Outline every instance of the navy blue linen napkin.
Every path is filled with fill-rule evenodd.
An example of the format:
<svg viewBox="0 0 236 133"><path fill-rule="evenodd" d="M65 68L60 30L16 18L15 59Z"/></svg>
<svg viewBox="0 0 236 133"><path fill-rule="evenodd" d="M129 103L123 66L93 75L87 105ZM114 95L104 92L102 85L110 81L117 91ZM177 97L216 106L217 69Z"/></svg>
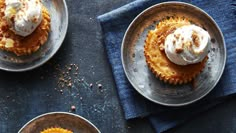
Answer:
<svg viewBox="0 0 236 133"><path fill-rule="evenodd" d="M217 23L220 27L224 35L226 43L227 49L227 61L224 73L221 79L217 85L210 94L209 94L203 99L191 105L184 107L179 108L175 108L165 107L151 102L142 97L140 94L138 94L128 81L123 70L121 60L120 52L122 40L125 32L127 28L133 19L141 12L145 9L153 5L161 2L165 2L167 0L137 0L117 9L105 14L98 16L98 19L101 25L104 39L104 43L110 64L111 64L112 70L116 84L118 95L119 93L120 102L123 108L126 120L134 118L145 117L149 119L154 128L158 132L162 132L174 127L179 124L185 121L198 113L205 111L214 106L220 103L227 97L231 95L236 93L236 45L234 44L236 41L236 23L235 0L189 0L182 0L183 2L187 2L197 6L204 10L214 18Z"/></svg>

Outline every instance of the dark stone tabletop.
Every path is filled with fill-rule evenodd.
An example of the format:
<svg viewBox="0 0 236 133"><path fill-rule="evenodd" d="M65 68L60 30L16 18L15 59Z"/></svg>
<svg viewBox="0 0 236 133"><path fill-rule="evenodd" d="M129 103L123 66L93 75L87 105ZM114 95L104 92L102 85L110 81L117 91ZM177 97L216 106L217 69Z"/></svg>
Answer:
<svg viewBox="0 0 236 133"><path fill-rule="evenodd" d="M91 121L94 124L104 133L149 133L154 132L147 120L142 118L128 121L124 119L123 113L119 103L114 81L103 44L101 28L95 17L119 7L132 1L133 0L67 0L69 15L69 25L67 35L62 46L55 56L48 62L42 66L31 71L20 73L15 73L0 71L0 133L15 133L27 122L38 115L49 112L59 111L72 112L80 115ZM174 132L178 133L187 132L210 132L231 133L236 132L236 99L232 99L226 103L212 109L193 118L186 123L168 132ZM76 106L75 111L71 110L71 106Z"/></svg>

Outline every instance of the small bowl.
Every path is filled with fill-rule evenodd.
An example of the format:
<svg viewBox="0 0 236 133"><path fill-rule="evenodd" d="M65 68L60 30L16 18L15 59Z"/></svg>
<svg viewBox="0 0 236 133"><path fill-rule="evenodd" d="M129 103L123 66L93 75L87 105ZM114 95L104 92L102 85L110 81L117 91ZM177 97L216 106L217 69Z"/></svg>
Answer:
<svg viewBox="0 0 236 133"><path fill-rule="evenodd" d="M53 112L49 113L43 114L34 118L23 126L18 132L19 133L39 133L44 130L50 128L54 127L58 127L72 131L75 133L80 133L78 132L85 133L100 133L96 126L95 126L90 122L84 118L78 115L70 113L62 112Z"/></svg>
<svg viewBox="0 0 236 133"><path fill-rule="evenodd" d="M49 11L51 18L51 31L49 32L49 36L47 41L39 50L34 53L30 55L24 56L17 56L14 54L6 51L0 50L0 69L3 70L7 71L18 72L30 70L40 66L46 62L57 52L61 45L65 37L67 31L68 25L68 11L67 7L66 2L65 0L42 0L43 5L47 7Z"/></svg>
<svg viewBox="0 0 236 133"><path fill-rule="evenodd" d="M128 28L123 39L121 51L121 56L124 70L127 77L130 82L135 89L142 95L146 98L153 102L163 105L168 106L182 106L190 104L197 101L205 96L215 87L219 80L222 74L225 67L226 59L226 48L225 43L222 32L214 20L205 12L201 9L193 5L187 3L179 2L165 2L153 6L145 10L136 17L132 22ZM160 20L174 16L181 17L185 17L195 24L200 25L209 32L212 42L208 55L209 58L204 69L194 80L193 84L177 85L170 85L161 81L151 72L147 66L144 55L144 46L146 37L149 30L153 30Z"/></svg>

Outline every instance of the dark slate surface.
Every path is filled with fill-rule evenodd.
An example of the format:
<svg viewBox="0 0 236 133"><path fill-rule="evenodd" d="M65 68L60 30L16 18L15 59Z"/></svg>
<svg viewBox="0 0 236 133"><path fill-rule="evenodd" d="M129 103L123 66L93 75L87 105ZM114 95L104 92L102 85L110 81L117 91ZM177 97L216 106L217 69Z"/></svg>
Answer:
<svg viewBox="0 0 236 133"><path fill-rule="evenodd" d="M72 105L76 105L76 110L74 113L78 114L86 118L96 125L102 132L127 133L141 133L154 132L147 121L143 119L138 119L129 121L125 121L118 99L110 67L107 60L103 45L100 26L96 19L97 16L128 3L133 0L67 0L70 15L68 32L65 40L61 48L55 56L47 63L41 67L29 72L19 73L12 73L0 71L0 133L15 133L28 121L38 115L53 111L64 111L69 112ZM168 131L169 133L196 132L215 132L230 133L236 132L236 97L228 102L213 109L194 118L185 124L175 129ZM74 82L71 88L66 86L62 87L60 78L62 73L69 70L65 67L71 64L76 64L78 71L74 66L68 74ZM103 86L100 90L97 86L96 83ZM92 88L88 87L90 83L94 84Z"/></svg>

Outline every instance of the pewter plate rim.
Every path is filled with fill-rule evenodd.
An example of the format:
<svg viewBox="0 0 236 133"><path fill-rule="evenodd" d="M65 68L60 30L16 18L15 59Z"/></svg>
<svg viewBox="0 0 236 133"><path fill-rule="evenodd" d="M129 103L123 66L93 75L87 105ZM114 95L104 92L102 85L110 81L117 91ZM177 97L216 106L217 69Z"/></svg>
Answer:
<svg viewBox="0 0 236 133"><path fill-rule="evenodd" d="M84 122L90 125L99 133L100 133L100 131L95 125L85 118L79 115L71 113L65 112L47 112L49 113L45 113L35 117L35 118L32 119L23 126L18 132L19 133L23 132L21 131L23 130L30 124L37 120L37 119L45 117L51 115L56 115L54 114L63 115L68 115L76 117L80 119Z"/></svg>
<svg viewBox="0 0 236 133"><path fill-rule="evenodd" d="M11 72L23 72L32 70L41 66L51 59L57 52L60 48L65 38L67 33L69 20L68 9L67 5L65 0L62 0L63 5L65 8L65 17L64 15L65 21L64 26L65 28L63 33L62 31L61 37L58 41L58 46L53 49L53 51L47 56L43 58L46 58L42 61L33 65L34 66L31 66L23 68L9 68L0 66L0 70ZM32 55L27 55L30 56ZM33 52L32 54L34 54ZM50 32L49 33L50 35Z"/></svg>
<svg viewBox="0 0 236 133"><path fill-rule="evenodd" d="M157 4L154 5L146 9L136 16L134 20L131 22L126 31L123 38L121 48L121 59L123 68L126 76L128 80L137 92L143 96L145 98L155 103L166 106L175 107L183 106L191 104L201 99L211 92L217 84L219 81L222 75L225 68L225 66L227 58L227 53L226 46L223 34L221 30L218 25L211 16L202 9L194 5L188 3L182 2L172 1L170 2L164 2ZM138 86L135 85L130 77L128 73L128 71L125 65L124 56L124 47L128 32L131 27L139 17L146 13L154 8L158 8L160 6L165 5L168 4L182 4L192 8L194 8L198 10L204 14L212 21L219 32L221 38L223 42L224 52L223 63L223 67L220 72L219 76L213 86L204 94L193 100L187 102L175 104L172 104L159 101L153 99L144 94L141 91Z"/></svg>

